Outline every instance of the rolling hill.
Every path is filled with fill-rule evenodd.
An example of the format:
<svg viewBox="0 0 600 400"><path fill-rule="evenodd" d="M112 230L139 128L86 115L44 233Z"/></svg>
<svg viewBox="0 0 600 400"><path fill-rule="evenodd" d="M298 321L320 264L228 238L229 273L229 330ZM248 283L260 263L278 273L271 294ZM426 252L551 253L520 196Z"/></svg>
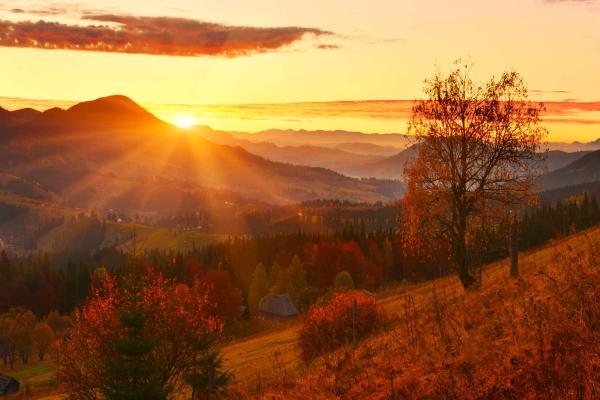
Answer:
<svg viewBox="0 0 600 400"><path fill-rule="evenodd" d="M274 143L261 141L254 141L236 138L229 133L220 131L215 131L207 127L202 127L195 130L204 138L214 143L232 146L238 146L251 153L273 161L315 167L320 167L330 169L342 173L347 167L357 163L363 163L372 162L383 158L382 156L371 154L365 154L359 151L345 150L341 148L345 146L331 147L308 145L279 145ZM368 146L368 144L358 143L358 145L363 145ZM377 147L381 146L372 145Z"/></svg>
<svg viewBox="0 0 600 400"><path fill-rule="evenodd" d="M589 153L565 166L542 176L539 181L543 186L544 190L550 190L573 185L586 183L600 180L600 150Z"/></svg>
<svg viewBox="0 0 600 400"><path fill-rule="evenodd" d="M205 190L233 191L252 199L278 204L322 198L335 198L356 201L383 201L400 197L403 188L397 183L372 180L357 180L323 168L315 168L272 161L250 153L240 147L216 144L188 131L176 128L158 119L131 100L123 96L111 96L78 104L66 110L54 108L35 115L31 120L10 127L0 138L0 149L4 156L0 162L0 171L37 183L75 205L86 207L112 208L116 205L135 211L157 211L164 208L147 199L172 196L176 203L190 191ZM176 185L178 190L168 190Z"/></svg>

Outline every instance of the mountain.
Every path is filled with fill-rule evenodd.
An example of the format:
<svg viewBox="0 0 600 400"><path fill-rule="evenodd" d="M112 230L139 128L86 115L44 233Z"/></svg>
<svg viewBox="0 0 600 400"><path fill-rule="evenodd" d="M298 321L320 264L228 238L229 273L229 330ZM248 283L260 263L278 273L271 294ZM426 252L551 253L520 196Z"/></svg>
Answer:
<svg viewBox="0 0 600 400"><path fill-rule="evenodd" d="M343 143L336 145L336 148L342 150L353 153L358 154L370 155L387 156L392 156L398 153L398 147L389 146L385 146L372 143L356 142L352 142L350 143Z"/></svg>
<svg viewBox="0 0 600 400"><path fill-rule="evenodd" d="M600 139L588 142L581 142L577 141L571 142L549 142L547 147L551 150L558 150L566 152L571 152L592 151L600 149Z"/></svg>
<svg viewBox="0 0 600 400"><path fill-rule="evenodd" d="M40 113L40 112L31 108L26 108L13 111L10 111L0 107L0 128L5 128L3 129L12 128L24 124L31 121L37 117Z"/></svg>
<svg viewBox="0 0 600 400"><path fill-rule="evenodd" d="M348 177L324 168L317 168L272 161L250 153L241 147L216 144L191 131L178 129L158 119L131 100L123 96L111 96L78 104L66 110L50 109L38 115L32 120L7 130L5 135L0 138L0 171L38 184L61 197L73 205L84 207L112 208L117 207L134 211L152 212L165 210L159 205L167 203L171 206L185 203L187 198L194 198L194 193L209 190L237 193L251 199L278 204L325 198L370 202L391 200L401 196L403 188L399 183L375 180L360 180Z"/></svg>
<svg viewBox="0 0 600 400"><path fill-rule="evenodd" d="M121 129L138 130L142 128L167 128L168 124L162 121L130 99L121 95L114 95L76 104L65 110L58 108L52 108L40 114L26 124L20 126L21 130L37 132L41 130L50 131L56 131L83 130L87 131L96 130L110 130Z"/></svg>
<svg viewBox="0 0 600 400"><path fill-rule="evenodd" d="M596 181L600 180L600 150L589 153L567 165L554 171L548 173L542 176L539 181L543 186L544 190L550 190L573 185Z"/></svg>
<svg viewBox="0 0 600 400"><path fill-rule="evenodd" d="M356 164L352 166L340 169L339 171L349 176L362 177L372 177L382 179L403 179L403 173L405 164L417 154L418 145L414 145L391 157L363 164ZM570 153L556 150L552 150L547 153L547 157L542 165L543 169L549 172L563 167L581 158L591 152L582 151Z"/></svg>
<svg viewBox="0 0 600 400"><path fill-rule="evenodd" d="M289 146L279 145L269 142L258 142L236 138L227 132L215 131L207 127L200 127L195 130L203 137L214 143L232 146L238 146L249 152L273 161L316 167L321 167L330 169L342 173L349 166L359 163L363 163L372 162L383 158L383 157L371 154L369 155L358 152L355 153L337 148L309 145Z"/></svg>
<svg viewBox="0 0 600 400"><path fill-rule="evenodd" d="M373 144L387 148L389 152L393 149L397 151L407 148L411 144L412 140L408 135L395 133L383 134L369 134L365 133L340 130L331 131L319 130L312 131L304 130L288 130L273 129L255 133L235 132L231 132L231 135L237 138L254 141L270 142L278 145L287 146L315 145L329 147L333 147L353 145L360 143L370 146Z"/></svg>
<svg viewBox="0 0 600 400"><path fill-rule="evenodd" d="M547 158L545 161L545 166L549 172L559 169L566 166L571 163L581 158L590 153L590 151L584 151L568 152L556 150L550 150L547 154Z"/></svg>
<svg viewBox="0 0 600 400"><path fill-rule="evenodd" d="M600 199L600 181L591 182L575 185L567 186L555 189L549 190L539 193L541 202L545 204L553 204L559 201L564 201L564 200L574 196L578 197L584 195L586 192L589 196L593 196L597 199Z"/></svg>
<svg viewBox="0 0 600 400"><path fill-rule="evenodd" d="M391 157L386 158L378 161L357 165L344 169L344 173L345 173L351 176L362 177L373 177L383 179L397 179L402 180L404 176L403 175L404 167L406 163L417 155L418 149L418 145L412 145L412 146Z"/></svg>

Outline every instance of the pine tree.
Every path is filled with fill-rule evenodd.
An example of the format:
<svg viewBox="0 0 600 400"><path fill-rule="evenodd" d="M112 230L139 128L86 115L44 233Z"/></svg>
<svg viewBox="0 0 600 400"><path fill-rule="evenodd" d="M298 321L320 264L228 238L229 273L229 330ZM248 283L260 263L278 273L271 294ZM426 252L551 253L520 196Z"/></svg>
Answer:
<svg viewBox="0 0 600 400"><path fill-rule="evenodd" d="M231 376L228 371L223 370L223 359L219 352L210 350L214 341L210 338L207 338L203 341L199 341L197 350L201 354L192 367L191 372L186 375L185 380L192 388L191 400L207 399L205 400L224 398L226 395L226 388L229 382Z"/></svg>
<svg viewBox="0 0 600 400"><path fill-rule="evenodd" d="M303 309L307 302L306 300L307 288L308 285L307 280L306 271L303 264L297 255L295 255L290 263L289 268L289 272L291 281L294 291L295 295L293 299L295 304Z"/></svg>
<svg viewBox="0 0 600 400"><path fill-rule="evenodd" d="M394 258L392 241L387 237L384 242L383 249L383 266L384 276L386 280L391 280L395 277Z"/></svg>
<svg viewBox="0 0 600 400"><path fill-rule="evenodd" d="M278 263L276 262L275 261L269 272L268 278L268 282L269 288L272 288L275 283L276 280L279 273L280 267Z"/></svg>
<svg viewBox="0 0 600 400"><path fill-rule="evenodd" d="M295 297L295 290L292 284L291 276L289 268L282 268L278 270L278 274L273 285L270 290L270 293L275 294L289 294L292 299L296 298Z"/></svg>
<svg viewBox="0 0 600 400"><path fill-rule="evenodd" d="M101 383L100 390L107 400L161 400L167 398L168 390L162 389L158 366L151 359L151 354L154 348L154 344L144 338L145 317L142 310L137 306L128 306L120 312L119 320L124 330L123 336L113 341L114 356L107 362L107 378Z"/></svg>
<svg viewBox="0 0 600 400"><path fill-rule="evenodd" d="M260 262L256 267L254 271L252 281L249 289L248 296L248 305L250 310L252 314L258 314L260 301L264 296L268 294L268 280L266 271L265 266Z"/></svg>

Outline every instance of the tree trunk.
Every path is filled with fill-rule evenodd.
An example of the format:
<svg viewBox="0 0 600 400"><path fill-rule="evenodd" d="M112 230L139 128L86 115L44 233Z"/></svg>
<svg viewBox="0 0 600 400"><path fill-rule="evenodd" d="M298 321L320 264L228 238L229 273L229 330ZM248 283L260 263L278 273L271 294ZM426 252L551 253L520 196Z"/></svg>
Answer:
<svg viewBox="0 0 600 400"><path fill-rule="evenodd" d="M510 272L512 277L518 277L519 273L518 262L518 247L517 220L516 215L511 213L510 224L510 234L509 241L510 251L511 267Z"/></svg>
<svg viewBox="0 0 600 400"><path fill-rule="evenodd" d="M454 253L455 262L458 270L459 277L465 289L470 288L475 283L476 279L470 274L469 270L468 253L466 241L466 233L467 229L466 224L466 217L462 215L459 216L457 234L455 238Z"/></svg>

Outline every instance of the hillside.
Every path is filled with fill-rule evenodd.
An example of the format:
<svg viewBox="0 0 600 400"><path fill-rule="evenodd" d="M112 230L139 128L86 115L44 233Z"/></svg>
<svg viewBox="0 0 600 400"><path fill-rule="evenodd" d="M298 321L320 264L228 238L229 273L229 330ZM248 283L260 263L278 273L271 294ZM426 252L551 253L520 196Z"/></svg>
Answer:
<svg viewBox="0 0 600 400"><path fill-rule="evenodd" d="M361 177L373 177L381 179L404 179L403 171L407 162L417 155L418 145L416 144L390 157L364 163L357 162L352 165L340 169L340 172L350 176ZM590 153L589 151L568 152L556 150L552 150L547 153L547 156L543 163L542 167L543 171L552 172L582 158Z"/></svg>
<svg viewBox="0 0 600 400"><path fill-rule="evenodd" d="M353 151L356 146L349 146L350 150L345 150L343 145L334 148L330 147L310 145L306 144L302 145L279 145L274 143L262 141L254 141L236 138L227 132L215 131L207 127L203 127L196 130L201 136L214 143L231 146L238 146L251 153L273 161L298 165L327 168L343 174L345 168L356 163L365 163L384 158L375 152L371 154L365 154L359 150ZM359 143L356 145L363 145L368 146L368 144ZM381 146L372 145L376 148Z"/></svg>
<svg viewBox="0 0 600 400"><path fill-rule="evenodd" d="M383 294L379 302L393 318L391 327L384 332L365 341L355 351L355 364L344 361L348 355L347 348L307 366L300 361L296 342L298 327L297 323L289 327L259 335L227 345L223 349L227 365L236 375L235 396L256 395L260 398L274 397L308 399L310 391L317 391L324 398L340 398L335 395L345 398L359 398L355 390L362 390L361 397L368 393L375 398L389 398L390 380L398 393L413 387L423 391L428 387L435 391L436 387L427 382L444 382L449 373L456 374L456 379L468 379L469 374L481 373L495 363L500 370L517 362L525 369L536 357L523 358L527 351L537 351L535 341L539 336L533 328L511 334L511 329L526 329L528 322L522 313L532 312L528 302L548 297L555 289L552 279L574 279L581 274L598 274L587 265L577 265L582 262L591 262L597 270L599 260L594 255L600 247L600 228L594 228L528 253L521 255L521 280L510 279L507 261L497 262L482 269L483 291L465 292L457 278L453 276L410 287L395 294ZM464 386L464 391L474 393L491 389L478 382L476 387ZM395 365L391 379L372 380L369 376L382 378L381 371L389 371L390 365ZM414 326L417 343L416 347L411 347L407 342L410 336L409 326ZM577 287L567 286L560 291L565 302ZM573 277L559 275L565 267L582 269L573 273ZM545 329L550 331L552 323L558 323L557 318L547 318ZM460 370L468 362L472 372ZM407 320L407 309L413 315L414 321ZM512 343L511 337L521 342L516 348ZM575 285L577 281L566 281L565 285ZM453 389L461 393L461 385Z"/></svg>
<svg viewBox="0 0 600 400"><path fill-rule="evenodd" d="M600 180L600 150L589 153L567 165L561 168L551 172L541 177L539 181L543 186L544 190L550 190L573 185L596 181Z"/></svg>
<svg viewBox="0 0 600 400"><path fill-rule="evenodd" d="M401 186L392 182L356 180L323 168L314 168L272 161L250 153L240 147L215 144L185 130L177 129L159 120L134 102L123 96L112 96L78 104L66 110L52 109L45 111L29 121L8 129L0 139L0 149L4 156L0 161L0 171L37 183L77 206L105 208L124 208L134 211L156 212L170 207L146 199L172 194L177 200L184 197L186 191L211 190L231 191L253 199L278 204L322 198L336 198L355 201L382 201L398 198L402 192ZM185 187L175 193L165 187L179 185Z"/></svg>
<svg viewBox="0 0 600 400"><path fill-rule="evenodd" d="M380 160L363 164L357 164L344 170L345 173L351 176L366 177L373 177L383 179L404 179L404 170L405 164L417 155L418 151L417 145L412 145L412 146L404 150L393 156Z"/></svg>
<svg viewBox="0 0 600 400"><path fill-rule="evenodd" d="M404 134L395 133L383 134L369 134L361 132L355 132L340 130L331 131L321 130L316 130L312 131L303 129L295 130L271 129L254 133L236 132L230 132L234 137L254 141L264 141L286 146L295 146L307 144L330 147L345 147L352 146L355 153L359 149L363 148L362 152L368 154L372 154L373 144L386 148L379 150L390 151L394 149L398 151L408 147L411 143L411 138ZM366 150L359 144L367 145Z"/></svg>
<svg viewBox="0 0 600 400"><path fill-rule="evenodd" d="M520 278L516 280L509 276L508 262L503 260L481 268L483 289L465 292L457 277L451 276L419 284L398 287L378 294L379 303L392 319L384 331L362 341L353 351L347 347L306 364L300 360L297 342L300 320L272 321L268 330L246 338L223 344L221 348L226 366L234 375L229 394L230 399L249 398L313 399L316 392L323 399L348 398L395 398L389 391L394 390L398 398L430 398L437 390L452 388L454 394L440 393L434 398L525 398L510 391L517 390L532 390L531 386L552 378L550 385L565 385L570 377L549 375L561 370L570 372L578 370L572 363L594 362L583 356L566 360L552 358L551 351L561 350L553 340L560 340L559 333L569 332L568 340L581 340L581 318L597 318L597 314L588 314L598 307L600 280L598 272L600 243L600 226L570 236L545 246L520 255ZM52 359L11 373L24 383L34 385L38 394L48 393L48 399L59 399L60 388L47 386L55 377L55 366ZM589 313L566 319L564 307L580 307L579 294L587 296L582 311ZM520 384L504 387L505 382L492 378L503 374L519 379ZM539 354L543 349L545 366L542 375L536 375ZM514 395L506 397L492 397L489 391L502 390ZM520 381L531 374L535 376L536 382ZM447 380L452 377L461 383L453 387Z"/></svg>

